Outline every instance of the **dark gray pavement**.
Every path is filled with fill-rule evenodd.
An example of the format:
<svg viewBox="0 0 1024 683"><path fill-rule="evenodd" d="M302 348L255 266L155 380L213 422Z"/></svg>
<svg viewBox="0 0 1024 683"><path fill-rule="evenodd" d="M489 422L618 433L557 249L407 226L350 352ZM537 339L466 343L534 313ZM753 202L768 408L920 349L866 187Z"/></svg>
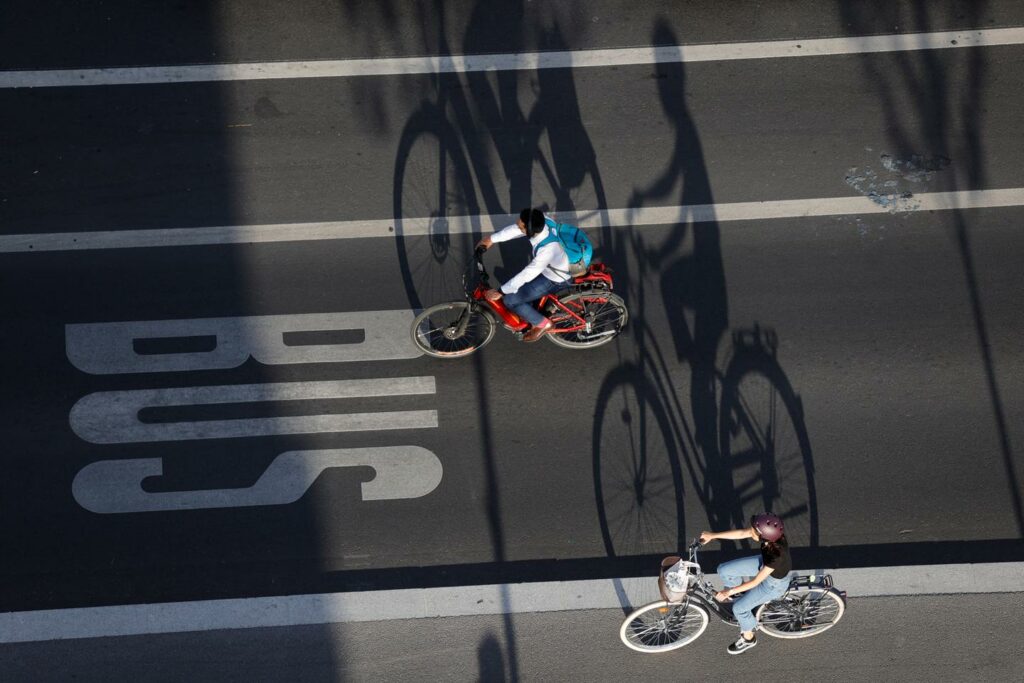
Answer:
<svg viewBox="0 0 1024 683"><path fill-rule="evenodd" d="M9 311L20 332L2 340L10 365L8 466L20 484L4 497L6 546L19 549L5 561L7 602L11 608L314 590L460 580L451 565L647 554L669 551L704 528L730 486L712 480L692 418L709 400L693 391L690 363L676 358L675 311L658 298L666 282L657 272L639 275L635 249L608 249L636 323L620 342L586 353L518 344L503 332L477 359L454 363L426 360L265 367L252 361L235 370L112 376L85 376L66 361L65 323L408 307L392 242L348 240L330 243L5 257L5 273L23 291ZM841 561L871 563L873 549L889 553L882 562L957 561L995 552L989 559L1017 559L1016 543L994 552L979 541L1017 538L1018 522L959 254L949 238L949 214L909 214L896 217L731 224L720 231L729 328L770 327L779 335L777 364L759 356L751 374L727 380L732 342L724 329L716 347L717 391L749 393L750 411L775 431L783 500L815 508L793 515L803 544L855 547ZM312 411L437 407L440 427L431 430L115 445L86 445L67 426L70 409L86 393L105 390L424 375L437 377L437 398L424 407L418 398L309 404ZM250 485L276 454L290 449L408 444L426 446L440 457L445 475L435 494L416 500L360 503L355 486L366 475L338 471L326 474L294 505L261 508L100 516L84 511L70 496L71 481L80 468L97 459L164 456L170 490ZM1019 443L1024 373L1020 352L1019 271L1010 254L1020 253L1019 209L968 212L974 259L1009 443ZM352 569L449 565L439 576L427 571L345 578ZM615 241L662 242L673 228L649 228L618 234ZM757 460L730 467L735 488L757 479ZM970 541L983 547L950 548L935 556L935 541ZM649 476L642 508L629 482ZM743 436L727 441L735 451L750 452ZM538 407L531 421L519 417L524 404ZM643 435L629 431L633 418L642 425ZM673 462L687 468L675 477Z"/></svg>
<svg viewBox="0 0 1024 683"><path fill-rule="evenodd" d="M767 671L791 681L852 681L1017 680L1022 669L1016 635L1024 625L1018 594L851 599L846 616L834 629L812 639L784 641L761 636L757 648L735 658L724 651L735 636L735 628L713 621L698 641L680 650L657 655L634 653L620 643L617 633L623 615L617 609L516 615L511 621L512 651L505 636L507 625L500 616L372 622L357 624L70 641L0 646L0 664L8 681L98 681L140 679L151 681L381 681L509 681L738 680Z"/></svg>
<svg viewBox="0 0 1024 683"><path fill-rule="evenodd" d="M417 76L43 89L0 90L7 139L0 153L5 189L0 211L6 233L33 233L366 219L429 215L438 188L439 144L444 144L453 168L447 213L502 214L529 202L613 207L679 205L682 176L704 175L706 190L688 186L686 199L712 203L850 196L852 183L866 190L871 180L847 181L872 173L885 175L881 155L910 160L915 155L948 165L913 182L901 179L900 191L924 192L1022 186L1024 147L1011 94L1024 90L1024 57L1018 46L985 49L788 59L513 72L499 80L489 75ZM649 39L682 40L680 28L652 24ZM536 155L542 154L560 179L554 184L546 179Z"/></svg>
<svg viewBox="0 0 1024 683"><path fill-rule="evenodd" d="M587 353L518 344L503 332L483 354L461 363L415 360L270 366L250 360L237 369L88 376L67 360L67 324L406 309L447 299L471 240L455 238L440 264L424 238L61 253L0 255L3 446L0 506L0 610L360 589L620 575L650 571L650 560L710 525L724 527L767 505L786 511L802 567L1023 559L1024 383L1020 207L781 221L707 222L593 232L634 323L616 343ZM568 208L686 205L865 194L873 189L912 193L1024 186L1019 123L1022 47L485 75L0 91L0 223L5 234L363 219L506 213L530 202ZM306 13L271 3L224 4L212 16L150 14L112 2L105 17L115 35L165 36L144 44L109 40L103 12L50 34L62 51L5 22L4 68L154 64L580 48L1009 26L1024 23L1019 2L860 5L792 4L785 12L705 3L664 14L652 4L581 4L529 15L515 35L504 12L471 6L418 18L389 3L313 4ZM91 392L237 384L435 376L437 395L276 405L277 411L439 410L437 429L100 445L83 442L68 425L72 405ZM249 487L281 451L417 444L436 453L445 471L439 488L422 499L361 502L358 489L368 470L331 470L293 505L136 514L93 515L74 502L70 483L85 465L103 459L164 458L164 477L145 483L149 491ZM525 254L512 248L492 257L499 277L521 264ZM204 417L266 416L267 407L248 405ZM21 27L42 20L24 8Z"/></svg>

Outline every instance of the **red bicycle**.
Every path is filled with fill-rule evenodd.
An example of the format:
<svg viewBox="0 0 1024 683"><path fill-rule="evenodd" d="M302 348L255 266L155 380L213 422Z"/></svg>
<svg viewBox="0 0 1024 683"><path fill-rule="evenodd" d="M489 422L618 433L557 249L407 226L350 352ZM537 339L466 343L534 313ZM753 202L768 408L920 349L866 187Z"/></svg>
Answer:
<svg viewBox="0 0 1024 683"><path fill-rule="evenodd" d="M412 327L412 340L425 354L440 358L455 358L469 355L490 342L499 323L520 338L530 325L504 306L503 300L489 301L483 296L489 288L489 275L482 261L482 250L476 250L474 260L477 278L471 280L467 273L463 278L466 300L439 304L426 309L415 318ZM628 312L624 301L612 292L613 282L610 269L600 263L592 263L586 272L566 282L566 291L543 296L535 306L552 321L553 326L544 336L554 344L571 349L593 348L608 343L622 331L628 320Z"/></svg>

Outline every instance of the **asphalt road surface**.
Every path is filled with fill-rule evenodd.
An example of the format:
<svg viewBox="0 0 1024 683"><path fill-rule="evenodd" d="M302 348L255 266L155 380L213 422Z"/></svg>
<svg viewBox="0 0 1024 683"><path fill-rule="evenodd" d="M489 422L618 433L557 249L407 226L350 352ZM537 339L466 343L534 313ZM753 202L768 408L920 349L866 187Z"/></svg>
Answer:
<svg viewBox="0 0 1024 683"><path fill-rule="evenodd" d="M760 636L757 647L741 656L727 656L725 648L736 636L735 628L712 622L700 639L682 649L662 654L642 654L629 651L616 636L622 613L614 609L516 615L510 630L499 616L387 621L326 626L113 638L0 646L0 660L8 681L105 681L109 680L282 681L401 681L620 680L737 680L767 669L792 681L842 680L849 681L1016 680L1021 670L1015 636L1024 625L1017 606L1020 594L994 594L981 596L931 596L854 599L840 625L812 639L786 641Z"/></svg>
<svg viewBox="0 0 1024 683"><path fill-rule="evenodd" d="M392 237L0 253L3 446L0 450L0 608L4 611L226 597L638 574L706 527L727 528L765 507L784 513L799 566L875 566L1024 559L1024 375L1020 206L918 210L917 195L1024 188L1020 123L1024 46L1010 46L554 69L365 77L0 89L0 231L48 239L54 233L380 220L394 224ZM413 10L398 2L220 3L206 15L189 6L152 11L124 1L72 8L55 17L32 3L14 2L0 32L0 64L22 70L601 49L715 43L1007 28L1024 25L1021 3L790 3L784 9L719 3L454 3ZM503 332L476 357L446 362L417 355L407 337L413 310L453 298L475 235L444 232L446 216L504 216L532 203L560 211L670 207L679 217L649 225L604 225L589 231L630 310L631 324L615 342L586 352L519 343ZM891 211L784 219L717 220L692 206L846 197L869 199ZM515 273L529 255L513 245L487 257L498 280ZM431 236L404 234L412 218L434 218Z"/></svg>

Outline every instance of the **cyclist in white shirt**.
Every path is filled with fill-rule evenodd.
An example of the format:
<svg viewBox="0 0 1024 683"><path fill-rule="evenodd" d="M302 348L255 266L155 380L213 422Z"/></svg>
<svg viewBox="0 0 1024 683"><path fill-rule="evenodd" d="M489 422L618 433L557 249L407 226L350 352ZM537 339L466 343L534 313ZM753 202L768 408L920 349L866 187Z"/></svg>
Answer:
<svg viewBox="0 0 1024 683"><path fill-rule="evenodd" d="M522 210L516 223L498 231L480 241L477 246L486 249L495 244L524 236L528 237L533 248L533 257L529 264L518 274L504 283L499 290L489 290L485 295L488 300L493 301L503 298L505 306L532 326L522 339L528 342L536 341L552 327L552 322L541 314L533 304L545 295L563 289L570 276L570 264L564 249L556 239L538 247L549 235L543 211L528 208Z"/></svg>

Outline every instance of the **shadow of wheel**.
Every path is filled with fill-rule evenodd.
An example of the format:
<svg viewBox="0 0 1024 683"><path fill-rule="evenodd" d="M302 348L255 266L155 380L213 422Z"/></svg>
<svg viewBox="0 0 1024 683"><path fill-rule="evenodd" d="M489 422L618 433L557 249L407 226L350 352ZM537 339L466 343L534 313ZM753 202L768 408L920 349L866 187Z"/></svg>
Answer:
<svg viewBox="0 0 1024 683"><path fill-rule="evenodd" d="M462 277L472 260L473 247L480 236L479 213L471 174L455 130L437 107L427 105L411 117L402 133L396 158L393 193L393 216L399 264L409 303L415 311L443 301L463 299Z"/></svg>
<svg viewBox="0 0 1024 683"><path fill-rule="evenodd" d="M678 451L668 417L655 389L645 377L642 368L625 364L606 378L600 390L593 428L593 471L596 503L603 542L608 556L630 556L671 553L684 545L685 529L682 477Z"/></svg>
<svg viewBox="0 0 1024 683"><path fill-rule="evenodd" d="M787 538L792 546L815 547L819 542L818 517L812 456L801 403L775 358L776 339L772 331L755 328L733 332L734 355L723 377L720 420L720 445L723 462L731 471L733 490L734 523L738 527L746 526L751 515L765 510L774 512L784 519Z"/></svg>

